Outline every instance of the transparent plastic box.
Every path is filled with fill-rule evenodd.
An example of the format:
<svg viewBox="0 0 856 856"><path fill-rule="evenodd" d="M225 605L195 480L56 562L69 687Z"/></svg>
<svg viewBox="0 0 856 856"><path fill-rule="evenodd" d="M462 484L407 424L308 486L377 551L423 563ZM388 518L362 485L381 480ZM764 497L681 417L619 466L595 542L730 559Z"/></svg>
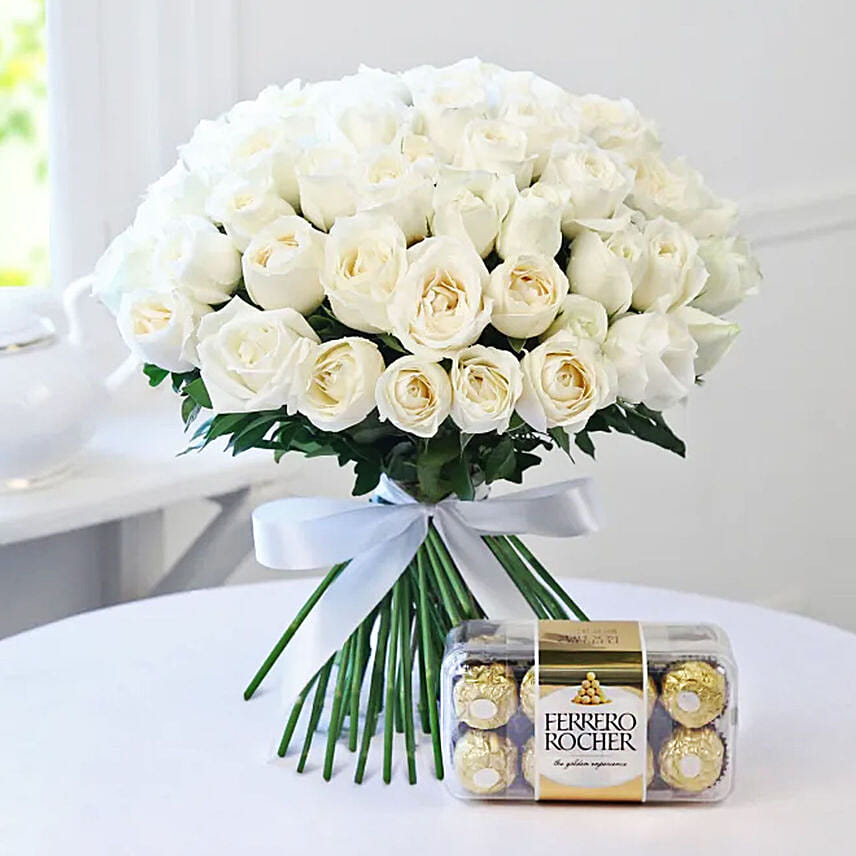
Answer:
<svg viewBox="0 0 856 856"><path fill-rule="evenodd" d="M441 733L448 789L464 799L681 801L712 802L725 798L732 789L737 715L737 670L729 641L723 630L713 624L678 624L517 620L503 621L478 620L463 623L449 633L440 675ZM641 653L604 653L610 639L598 635L620 625L630 625L640 641ZM548 623L577 641L571 669L554 665L564 660L561 641L555 645L558 655L544 648L545 627ZM594 640L591 658L586 653L590 638ZM581 631L590 634L582 643L576 637Z"/></svg>

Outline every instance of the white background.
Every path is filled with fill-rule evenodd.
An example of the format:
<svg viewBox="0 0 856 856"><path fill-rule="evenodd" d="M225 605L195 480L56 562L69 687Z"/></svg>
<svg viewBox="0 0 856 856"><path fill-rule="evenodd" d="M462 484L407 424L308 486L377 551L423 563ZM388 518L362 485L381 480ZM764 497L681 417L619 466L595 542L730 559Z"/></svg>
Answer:
<svg viewBox="0 0 856 856"><path fill-rule="evenodd" d="M292 3L279 0L56 0L48 5L52 94L53 264L59 283L89 270L108 238L128 224L142 188L168 167L195 123L274 81L338 76L363 63L396 69L428 61L439 64L475 54L510 67L533 69L575 91L628 96L657 120L668 147L701 168L716 191L742 201L747 231L757 238L765 279L763 293L738 313L745 330L731 354L675 420L690 449L687 462L628 438L610 438L599 445L598 478L609 524L603 533L584 542L536 544L558 573L653 583L777 605L856 628L856 587L853 571L853 428L856 412L852 390L854 287L851 261L856 213L852 40L856 8L847 2L610 2L470 2L443 0L421 5L387 1ZM345 491L349 477L314 461L294 485L295 492ZM534 474L533 483L574 474L574 466L558 457Z"/></svg>

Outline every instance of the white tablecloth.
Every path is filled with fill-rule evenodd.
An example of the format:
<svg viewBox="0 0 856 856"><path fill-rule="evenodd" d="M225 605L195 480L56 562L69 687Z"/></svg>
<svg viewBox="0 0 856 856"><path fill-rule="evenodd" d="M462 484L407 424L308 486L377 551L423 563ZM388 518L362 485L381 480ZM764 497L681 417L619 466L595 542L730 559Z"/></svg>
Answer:
<svg viewBox="0 0 856 856"><path fill-rule="evenodd" d="M325 784L318 770L324 739L317 735L309 770L298 776L293 756L274 762L272 749L284 723L275 673L252 702L242 702L241 690L310 588L304 580L193 592L131 604L76 617L0 642L0 852L3 856L133 854L378 854L493 853L702 854L856 853L856 635L799 617L705 597L616 584L569 580L568 588L594 617L718 622L730 633L740 668L740 730L735 793L719 806L665 805L575 805L462 803L447 795L429 771L430 747L422 737L419 785L408 786L399 757L392 785L384 786L377 772L381 746L375 745L367 783L352 784L354 758L342 744L333 781Z"/></svg>

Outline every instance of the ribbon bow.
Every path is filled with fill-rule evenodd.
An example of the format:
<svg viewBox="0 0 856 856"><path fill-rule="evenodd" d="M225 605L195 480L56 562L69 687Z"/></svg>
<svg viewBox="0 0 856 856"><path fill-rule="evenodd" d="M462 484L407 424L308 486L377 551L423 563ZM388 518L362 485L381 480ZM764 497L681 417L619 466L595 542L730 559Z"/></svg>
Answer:
<svg viewBox="0 0 856 856"><path fill-rule="evenodd" d="M253 512L255 550L258 561L268 567L286 570L311 570L350 560L291 639L289 665L282 693L290 700L345 641L359 622L378 604L412 560L426 536L432 519L464 580L487 615L495 618L518 617L530 612L527 603L480 536L503 534L531 534L570 538L598 531L598 509L587 477L469 502L448 497L437 504L420 503L384 475L371 503L355 499L309 498L286 498L263 504Z"/></svg>

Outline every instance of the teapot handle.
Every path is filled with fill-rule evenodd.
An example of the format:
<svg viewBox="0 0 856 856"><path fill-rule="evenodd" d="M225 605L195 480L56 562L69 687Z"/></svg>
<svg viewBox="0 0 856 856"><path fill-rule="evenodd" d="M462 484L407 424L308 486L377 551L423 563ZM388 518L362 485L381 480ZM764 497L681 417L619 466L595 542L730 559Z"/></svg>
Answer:
<svg viewBox="0 0 856 856"><path fill-rule="evenodd" d="M82 311L85 301L91 298L92 285L95 277L90 273L73 281L63 290L63 305L68 323L68 340L74 347L84 347L84 327ZM141 363L138 357L130 353L122 362L107 375L103 382L109 392L115 393L136 373Z"/></svg>

